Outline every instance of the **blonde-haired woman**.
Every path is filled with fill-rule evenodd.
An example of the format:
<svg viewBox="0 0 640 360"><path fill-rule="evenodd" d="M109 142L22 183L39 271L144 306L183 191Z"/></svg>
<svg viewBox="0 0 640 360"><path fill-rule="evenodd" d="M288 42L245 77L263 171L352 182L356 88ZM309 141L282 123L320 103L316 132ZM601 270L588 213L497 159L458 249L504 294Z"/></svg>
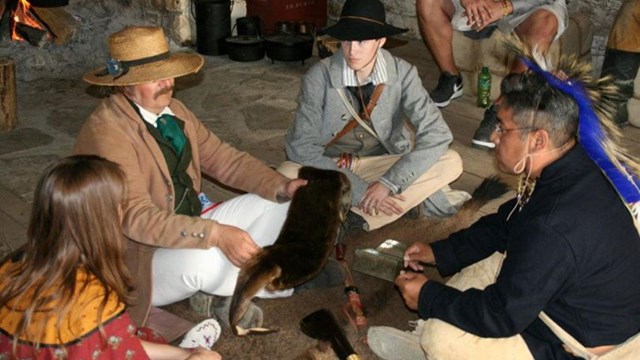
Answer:
<svg viewBox="0 0 640 360"><path fill-rule="evenodd" d="M0 358L19 359L72 359L81 358L106 359L222 359L218 353L201 348L191 351L168 345L152 343L140 340L125 308L131 286L131 277L124 264L124 243L120 227L121 205L126 192L124 174L116 164L96 156L73 156L61 160L44 174L36 189L26 245L3 261L0 270Z"/></svg>

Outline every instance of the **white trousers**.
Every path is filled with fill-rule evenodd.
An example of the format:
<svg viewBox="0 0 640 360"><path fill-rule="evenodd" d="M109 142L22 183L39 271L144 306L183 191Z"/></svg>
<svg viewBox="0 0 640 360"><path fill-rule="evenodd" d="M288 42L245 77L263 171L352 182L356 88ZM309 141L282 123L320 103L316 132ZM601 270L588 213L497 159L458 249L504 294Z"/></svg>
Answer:
<svg viewBox="0 0 640 360"><path fill-rule="evenodd" d="M219 248L215 247L207 250L195 249L171 249L163 248L155 251L152 264L152 306L161 306L176 302L189 297L199 291L220 296L232 296L235 287L239 269L230 262ZM206 214L207 218L215 220L222 224L236 226L248 232L256 243L262 247L273 244L276 240L286 216L290 202L280 204L269 201L253 194L246 194L226 201L218 206L210 213ZM289 289L272 293L262 290L256 296L265 298L290 296L294 289Z"/></svg>

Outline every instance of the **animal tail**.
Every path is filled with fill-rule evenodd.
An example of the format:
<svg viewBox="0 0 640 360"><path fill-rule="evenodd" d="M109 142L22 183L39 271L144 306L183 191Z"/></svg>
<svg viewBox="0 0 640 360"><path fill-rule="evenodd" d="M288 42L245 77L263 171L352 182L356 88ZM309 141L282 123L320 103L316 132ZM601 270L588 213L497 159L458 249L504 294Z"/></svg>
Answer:
<svg viewBox="0 0 640 360"><path fill-rule="evenodd" d="M497 176L494 175L484 179L483 181L474 191L471 199L464 203L461 210L470 210L475 212L490 201L498 198L506 193L509 189L508 185Z"/></svg>
<svg viewBox="0 0 640 360"><path fill-rule="evenodd" d="M239 325L249 306L252 299L256 294L259 291L281 275L281 267L270 261L266 261L266 258L259 254L242 268L238 277L231 304L229 314L229 321L232 331L239 336L243 336L256 333L268 333L278 331L275 329L262 328L260 323L257 327L246 328Z"/></svg>

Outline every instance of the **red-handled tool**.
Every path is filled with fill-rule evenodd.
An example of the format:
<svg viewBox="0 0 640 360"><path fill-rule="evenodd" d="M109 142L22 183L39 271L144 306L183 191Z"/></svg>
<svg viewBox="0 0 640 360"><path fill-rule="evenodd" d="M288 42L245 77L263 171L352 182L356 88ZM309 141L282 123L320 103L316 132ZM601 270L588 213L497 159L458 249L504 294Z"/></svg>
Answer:
<svg viewBox="0 0 640 360"><path fill-rule="evenodd" d="M348 297L348 301L342 309L352 325L357 331L359 340L366 343L366 336L368 324L362 305L358 288L356 287L348 264L345 258L346 245L342 243L338 243L336 246L336 259L343 265L346 274L345 279L345 293Z"/></svg>

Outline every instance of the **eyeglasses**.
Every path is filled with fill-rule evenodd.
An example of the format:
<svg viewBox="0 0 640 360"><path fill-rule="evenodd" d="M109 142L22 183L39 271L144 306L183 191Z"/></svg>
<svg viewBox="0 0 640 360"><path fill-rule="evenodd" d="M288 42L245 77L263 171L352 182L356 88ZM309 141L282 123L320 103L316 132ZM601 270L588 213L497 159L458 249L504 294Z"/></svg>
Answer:
<svg viewBox="0 0 640 360"><path fill-rule="evenodd" d="M506 132L519 130L524 131L532 131L537 130L536 128L532 126L516 128L503 129L498 121L494 130L497 134L498 136L502 136Z"/></svg>

